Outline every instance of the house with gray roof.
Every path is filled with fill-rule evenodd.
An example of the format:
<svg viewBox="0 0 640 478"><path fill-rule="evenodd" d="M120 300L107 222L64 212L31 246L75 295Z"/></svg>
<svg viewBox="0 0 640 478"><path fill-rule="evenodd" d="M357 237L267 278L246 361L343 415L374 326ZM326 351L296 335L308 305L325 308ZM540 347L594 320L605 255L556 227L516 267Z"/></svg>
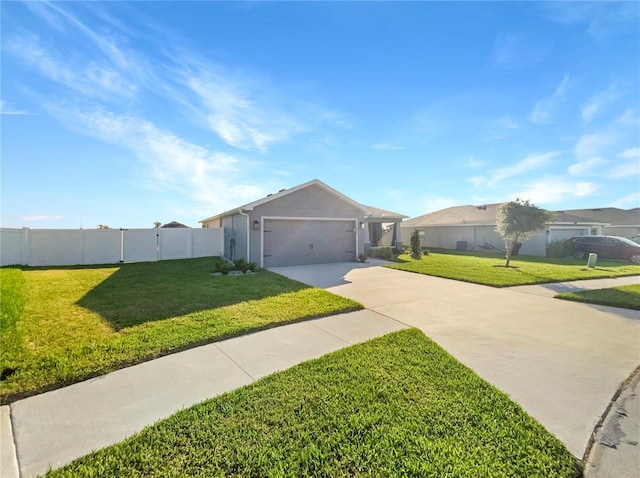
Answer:
<svg viewBox="0 0 640 478"><path fill-rule="evenodd" d="M404 221L401 225L402 237L405 243L409 240L410 235L416 228L421 234L421 247L465 250L472 249L504 251L503 239L495 230L497 209L500 203L495 204L456 206L437 211ZM520 254L545 256L548 243L557 240L563 240L574 236L604 234L605 223L565 211L554 212L554 220L547 224L543 231L532 236L524 242L520 250Z"/></svg>
<svg viewBox="0 0 640 478"><path fill-rule="evenodd" d="M243 257L249 262L256 262L262 267L354 261L369 247L377 245L382 238L382 231L390 226L393 246L401 247L398 225L408 216L360 204L315 178L300 185L279 191L257 200L199 221L203 227L224 227L224 256L231 260Z"/></svg>

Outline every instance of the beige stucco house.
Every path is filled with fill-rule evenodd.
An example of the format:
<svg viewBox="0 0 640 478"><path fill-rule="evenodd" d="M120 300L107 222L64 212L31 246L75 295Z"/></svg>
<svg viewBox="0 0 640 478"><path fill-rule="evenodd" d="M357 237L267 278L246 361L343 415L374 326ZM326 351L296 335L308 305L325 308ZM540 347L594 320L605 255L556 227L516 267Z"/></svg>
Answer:
<svg viewBox="0 0 640 478"><path fill-rule="evenodd" d="M377 244L377 236L383 224L391 224L393 231L399 231L398 226L406 216L360 204L315 178L314 180L278 192L200 221L203 227L224 227L224 256L229 259L244 258L263 267L354 261L369 247ZM395 232L394 241L399 243L399 232Z"/></svg>

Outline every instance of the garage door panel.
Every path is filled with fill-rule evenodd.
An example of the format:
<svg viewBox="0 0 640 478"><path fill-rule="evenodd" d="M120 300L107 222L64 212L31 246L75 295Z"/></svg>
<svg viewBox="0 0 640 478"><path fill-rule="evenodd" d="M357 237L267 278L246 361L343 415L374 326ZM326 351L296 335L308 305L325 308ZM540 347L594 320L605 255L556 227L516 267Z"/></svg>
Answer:
<svg viewBox="0 0 640 478"><path fill-rule="evenodd" d="M314 220L265 220L264 235L264 267L352 261L355 260L355 240L354 223L350 221Z"/></svg>

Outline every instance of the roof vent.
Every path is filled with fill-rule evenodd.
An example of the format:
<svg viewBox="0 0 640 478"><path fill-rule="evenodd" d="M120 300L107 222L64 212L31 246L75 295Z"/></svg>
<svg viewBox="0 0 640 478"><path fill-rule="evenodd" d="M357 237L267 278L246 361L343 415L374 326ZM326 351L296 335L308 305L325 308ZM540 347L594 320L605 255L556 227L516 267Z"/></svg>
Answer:
<svg viewBox="0 0 640 478"><path fill-rule="evenodd" d="M269 197L273 195L273 193L271 193L266 196Z"/></svg>
<svg viewBox="0 0 640 478"><path fill-rule="evenodd" d="M481 206L477 206L478 211L479 210L482 210L486 211L487 207L488 206L485 205Z"/></svg>
<svg viewBox="0 0 640 478"><path fill-rule="evenodd" d="M279 193L285 191L285 189L282 189L278 191Z"/></svg>

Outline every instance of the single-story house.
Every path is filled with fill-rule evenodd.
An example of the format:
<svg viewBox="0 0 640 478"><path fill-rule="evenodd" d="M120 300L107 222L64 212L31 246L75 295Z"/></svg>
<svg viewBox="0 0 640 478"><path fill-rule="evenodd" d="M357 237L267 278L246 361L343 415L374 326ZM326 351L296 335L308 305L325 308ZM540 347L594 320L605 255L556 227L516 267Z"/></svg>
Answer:
<svg viewBox="0 0 640 478"><path fill-rule="evenodd" d="M398 224L408 216L362 205L316 179L288 189L284 189L252 202L199 221L203 227L224 227L224 256L229 259L244 258L249 262L255 262L262 267L354 261L368 248L377 245L382 236L383 225L391 224L393 246L401 247Z"/></svg>
<svg viewBox="0 0 640 478"><path fill-rule="evenodd" d="M578 216L587 218L604 224L602 234L614 236L629 237L640 234L640 208L635 208L627 210L611 207L606 208L580 209L561 211Z"/></svg>
<svg viewBox="0 0 640 478"><path fill-rule="evenodd" d="M401 225L402 237L403 242L408 243L411 234L416 228L421 234L421 247L465 250L477 249L504 251L504 242L500 235L495 231L498 203L478 206L471 205L451 207L404 221ZM604 234L604 227L608 225L597 220L572 214L566 211L559 211L554 213L554 220L547 224L545 230L531 236L525 241L520 249L520 254L544 256L546 252L546 246L552 241L565 239L578 235L595 235Z"/></svg>

